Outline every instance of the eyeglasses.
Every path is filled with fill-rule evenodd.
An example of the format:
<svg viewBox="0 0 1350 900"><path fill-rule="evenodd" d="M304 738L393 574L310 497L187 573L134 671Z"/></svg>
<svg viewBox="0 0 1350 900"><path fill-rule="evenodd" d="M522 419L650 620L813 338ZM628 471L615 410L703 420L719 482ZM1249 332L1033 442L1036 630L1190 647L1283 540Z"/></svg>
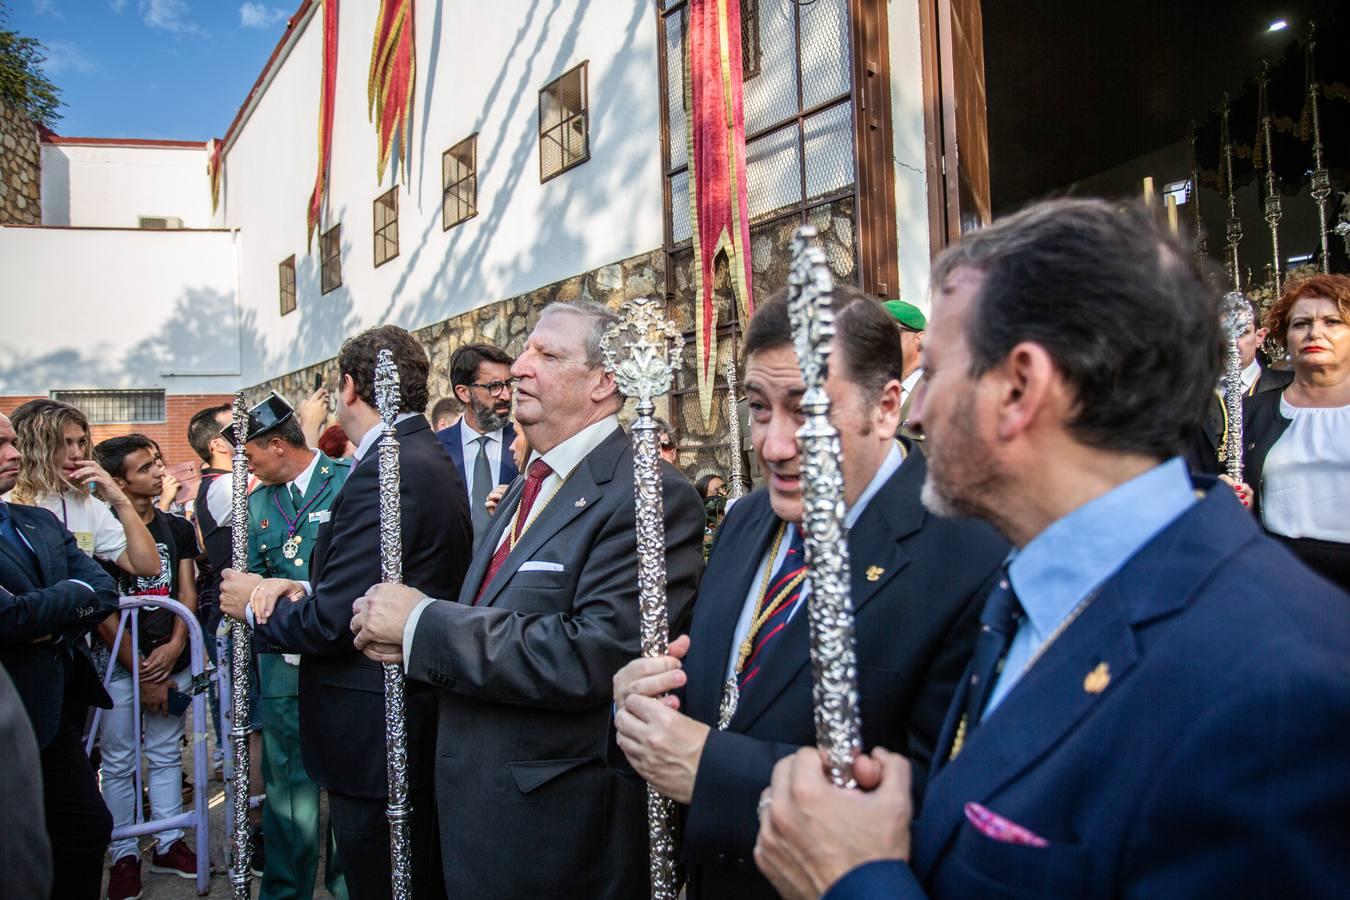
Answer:
<svg viewBox="0 0 1350 900"><path fill-rule="evenodd" d="M486 383L470 383L466 385L471 388L481 388L487 391L494 396L500 396L504 393L508 393L514 390L520 379L514 378L503 381L494 381Z"/></svg>

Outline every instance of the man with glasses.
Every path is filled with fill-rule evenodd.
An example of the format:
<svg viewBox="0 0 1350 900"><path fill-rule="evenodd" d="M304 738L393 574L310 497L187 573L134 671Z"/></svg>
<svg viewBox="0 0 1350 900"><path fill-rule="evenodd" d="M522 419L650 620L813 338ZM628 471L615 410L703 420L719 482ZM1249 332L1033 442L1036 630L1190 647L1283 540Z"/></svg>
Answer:
<svg viewBox="0 0 1350 900"><path fill-rule="evenodd" d="M511 483L519 473L510 447L517 434L510 420L515 379L510 374L513 359L498 347L480 343L461 346L451 357L451 384L455 395L463 405L463 416L460 421L436 433L460 473L468 495L476 548L491 516L485 504L487 497L497 485Z"/></svg>

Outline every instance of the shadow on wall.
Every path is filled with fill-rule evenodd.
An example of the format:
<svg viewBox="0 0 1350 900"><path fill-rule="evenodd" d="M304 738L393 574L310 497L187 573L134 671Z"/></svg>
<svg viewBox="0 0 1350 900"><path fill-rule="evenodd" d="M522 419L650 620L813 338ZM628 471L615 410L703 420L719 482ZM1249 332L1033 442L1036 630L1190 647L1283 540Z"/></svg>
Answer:
<svg viewBox="0 0 1350 900"><path fill-rule="evenodd" d="M154 331L121 353L120 359L92 336L75 346L62 347L27 357L21 348L0 346L0 394L41 393L57 389L106 388L140 388L166 385L165 373L176 377L236 376L238 356L234 330L237 313L234 297L211 288L187 288L175 303L172 314ZM82 337L77 325L70 326L71 343Z"/></svg>

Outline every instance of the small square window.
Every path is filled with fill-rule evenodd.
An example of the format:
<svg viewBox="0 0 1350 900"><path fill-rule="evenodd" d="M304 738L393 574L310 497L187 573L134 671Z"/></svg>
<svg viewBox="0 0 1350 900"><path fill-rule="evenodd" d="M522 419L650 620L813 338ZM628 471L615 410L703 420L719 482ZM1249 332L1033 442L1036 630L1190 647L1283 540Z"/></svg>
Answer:
<svg viewBox="0 0 1350 900"><path fill-rule="evenodd" d="M279 264L279 283L280 315L284 316L296 309L296 277L295 256L293 255Z"/></svg>
<svg viewBox="0 0 1350 900"><path fill-rule="evenodd" d="M540 92L539 124L540 132L540 167L541 183L589 159L587 77L588 63L584 62L544 87Z"/></svg>
<svg viewBox="0 0 1350 900"><path fill-rule="evenodd" d="M443 178L443 231L476 215L477 178L476 173L476 133L445 151L442 158Z"/></svg>
<svg viewBox="0 0 1350 900"><path fill-rule="evenodd" d="M321 293L325 294L342 285L341 257L341 225L339 224L321 235L320 240L321 272Z"/></svg>
<svg viewBox="0 0 1350 900"><path fill-rule="evenodd" d="M398 226L398 204L397 185L374 200L374 264L376 268L399 255Z"/></svg>

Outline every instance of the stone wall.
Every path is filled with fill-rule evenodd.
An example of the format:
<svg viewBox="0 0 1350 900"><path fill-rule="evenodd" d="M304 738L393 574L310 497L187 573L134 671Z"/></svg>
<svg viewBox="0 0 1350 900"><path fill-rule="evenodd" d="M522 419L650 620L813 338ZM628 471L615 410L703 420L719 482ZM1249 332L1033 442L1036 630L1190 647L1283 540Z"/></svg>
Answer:
<svg viewBox="0 0 1350 900"><path fill-rule="evenodd" d="M35 126L23 113L0 101L0 224L41 225L40 185L40 150Z"/></svg>
<svg viewBox="0 0 1350 900"><path fill-rule="evenodd" d="M425 327L414 332L423 343L431 359L430 403L452 394L449 378L450 357L456 348L466 343L485 342L500 346L513 356L519 355L540 311L553 301L595 300L617 310L624 300L663 292L665 282L665 253L656 250L605 266ZM335 360L330 359L273 379L245 390L252 404L272 390L296 404L311 392L316 372L321 375L326 385L333 389L337 377Z"/></svg>

